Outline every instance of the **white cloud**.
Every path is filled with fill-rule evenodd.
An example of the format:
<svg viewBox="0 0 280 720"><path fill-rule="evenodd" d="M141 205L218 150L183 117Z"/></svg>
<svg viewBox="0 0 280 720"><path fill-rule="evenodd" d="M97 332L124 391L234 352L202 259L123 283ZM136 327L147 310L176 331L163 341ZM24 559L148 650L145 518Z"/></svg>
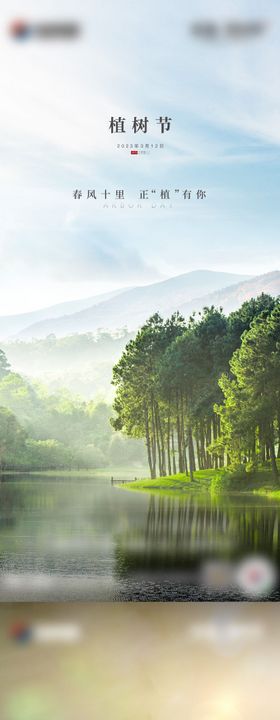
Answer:
<svg viewBox="0 0 280 720"><path fill-rule="evenodd" d="M147 281L166 271L179 272L186 266L199 266L200 255L215 267L221 262L224 269L237 261L240 271L246 257L236 259L237 246L226 245L222 260L220 252L223 231L242 244L242 232L248 240L247 271L254 240L258 243L261 230L258 217L254 218L252 199L247 213L237 179L234 192L230 183L233 170L243 178L244 166L252 166L252 180L268 165L273 149L277 154L280 138L280 92L278 72L280 58L279 27L280 13L276 2L268 3L236 0L223 3L222 14L220 1L193 0L187 4L181 0L143 0L137 5L126 0L97 2L65 0L26 1L24 11L13 1L2 20L0 79L1 106L0 123L1 168L1 228L0 251L2 273L0 292L1 311L23 308L24 296L26 308L88 294L93 282L101 292L109 287ZM200 177L209 179L213 171L208 206L199 215L195 209L173 211L164 216L146 211L132 217L125 210L121 218L112 212L95 217L83 206L78 208L71 199L73 187L117 185L121 182L134 189L144 184L200 182ZM165 138L166 149L161 156L152 155L132 165L130 157L115 150L116 140L108 131L108 121L112 113L129 117L144 113L153 118L165 110L173 114L172 132ZM233 17L269 17L273 20L265 39L238 45L216 44L205 46L191 38L188 29L191 20L213 16L220 22ZM85 30L82 39L73 44L14 43L6 35L6 22L19 15L29 18L78 18ZM275 236L270 224L265 250L258 246L260 266L275 250ZM254 188L254 195L258 208L261 200ZM264 204L268 220L271 208Z"/></svg>

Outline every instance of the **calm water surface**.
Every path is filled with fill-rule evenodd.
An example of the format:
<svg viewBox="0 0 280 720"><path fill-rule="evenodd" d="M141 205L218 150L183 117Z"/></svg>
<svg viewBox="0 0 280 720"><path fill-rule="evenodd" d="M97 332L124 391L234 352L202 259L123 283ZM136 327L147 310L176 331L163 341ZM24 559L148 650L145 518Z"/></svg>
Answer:
<svg viewBox="0 0 280 720"><path fill-rule="evenodd" d="M245 600L244 595L232 586L223 589L211 588L205 583L203 571L209 564L217 560L232 564L249 555L263 555L278 565L280 557L280 504L250 495L238 495L211 500L209 496L197 498L190 495L181 499L125 490L111 485L110 477L52 477L27 475L5 476L0 483L0 601L51 600L167 600ZM267 599L279 600L280 594L276 588Z"/></svg>

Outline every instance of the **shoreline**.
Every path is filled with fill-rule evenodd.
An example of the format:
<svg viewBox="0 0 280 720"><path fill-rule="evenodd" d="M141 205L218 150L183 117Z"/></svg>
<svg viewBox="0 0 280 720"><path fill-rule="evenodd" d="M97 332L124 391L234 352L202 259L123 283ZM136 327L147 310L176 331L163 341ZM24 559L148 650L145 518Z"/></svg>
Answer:
<svg viewBox="0 0 280 720"><path fill-rule="evenodd" d="M252 474L245 473L227 472L223 469L219 470L214 469L195 471L193 481L184 473L153 479L146 478L126 483L119 484L119 487L133 491L144 492L148 492L154 494L169 496L185 496L189 494L203 495L244 494L253 494L269 498L280 499L280 484L277 485L270 469L262 468Z"/></svg>

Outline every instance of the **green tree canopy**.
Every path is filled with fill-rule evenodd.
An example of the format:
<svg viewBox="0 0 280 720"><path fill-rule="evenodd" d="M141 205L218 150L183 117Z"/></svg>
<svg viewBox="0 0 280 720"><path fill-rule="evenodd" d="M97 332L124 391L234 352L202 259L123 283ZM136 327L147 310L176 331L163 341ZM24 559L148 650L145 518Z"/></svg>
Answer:
<svg viewBox="0 0 280 720"><path fill-rule="evenodd" d="M3 350L0 349L0 380L2 380L10 371L10 365Z"/></svg>

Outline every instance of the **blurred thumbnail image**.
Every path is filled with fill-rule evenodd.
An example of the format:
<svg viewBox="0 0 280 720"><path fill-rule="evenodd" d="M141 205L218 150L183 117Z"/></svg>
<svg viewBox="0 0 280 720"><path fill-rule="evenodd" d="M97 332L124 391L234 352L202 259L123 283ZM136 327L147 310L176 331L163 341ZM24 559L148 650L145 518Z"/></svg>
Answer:
<svg viewBox="0 0 280 720"><path fill-rule="evenodd" d="M194 720L253 720L279 720L279 702L277 688L280 648L279 610L276 604L207 603L203 604L110 603L100 604L19 604L3 604L0 609L1 658L0 703L0 720L143 720L168 720L172 717Z"/></svg>

